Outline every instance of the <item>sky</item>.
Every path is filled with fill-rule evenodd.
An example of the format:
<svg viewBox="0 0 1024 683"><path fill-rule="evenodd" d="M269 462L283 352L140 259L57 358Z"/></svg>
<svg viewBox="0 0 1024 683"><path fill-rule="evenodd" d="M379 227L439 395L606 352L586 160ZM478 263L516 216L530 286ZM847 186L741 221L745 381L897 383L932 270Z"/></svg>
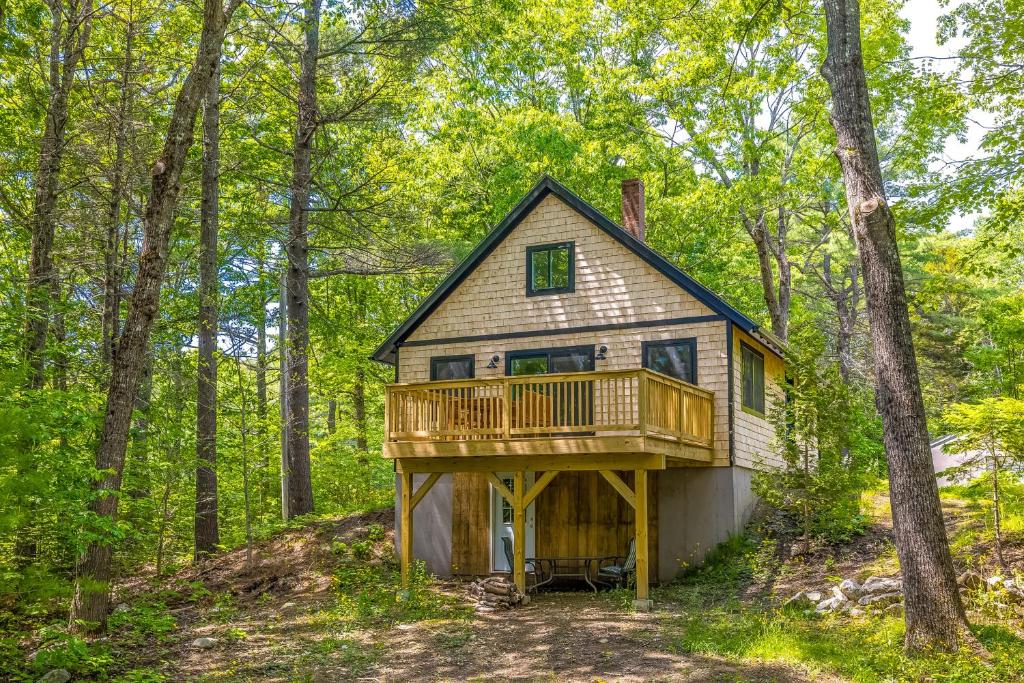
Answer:
<svg viewBox="0 0 1024 683"><path fill-rule="evenodd" d="M939 57L952 56L962 45L962 41L957 39L940 46L936 40L938 17L950 10L941 6L937 0L908 0L900 14L911 23L908 35L913 57L928 56ZM968 123L966 140L962 142L951 136L947 139L945 151L942 159L934 163L940 167L944 162L961 160L977 155L984 129L974 121L985 122L985 116L980 112L972 112L971 119ZM948 229L956 231L972 227L977 214L956 215L951 218ZM956 64L953 60L944 61L936 60L933 67L937 70L952 70Z"/></svg>

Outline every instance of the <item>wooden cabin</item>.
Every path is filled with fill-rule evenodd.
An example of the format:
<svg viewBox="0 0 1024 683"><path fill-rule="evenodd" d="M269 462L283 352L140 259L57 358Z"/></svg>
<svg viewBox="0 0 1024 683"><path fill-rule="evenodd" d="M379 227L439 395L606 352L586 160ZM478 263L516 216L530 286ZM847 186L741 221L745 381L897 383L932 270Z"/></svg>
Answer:
<svg viewBox="0 0 1024 683"><path fill-rule="evenodd" d="M700 562L708 551L742 529L754 505L751 482L754 467L779 464L771 446L774 431L766 416L781 394L784 369L780 343L751 320L646 245L642 182L623 182L623 226L619 226L552 178L544 177L373 355L375 359L395 366L395 383L387 387L384 455L396 465L399 549L405 578L412 558L423 559L436 575L483 575L508 571L526 589L525 558L623 556L631 538L636 540L637 605L648 605L648 582L671 580L681 568ZM511 571L503 548L510 537L514 559Z"/></svg>

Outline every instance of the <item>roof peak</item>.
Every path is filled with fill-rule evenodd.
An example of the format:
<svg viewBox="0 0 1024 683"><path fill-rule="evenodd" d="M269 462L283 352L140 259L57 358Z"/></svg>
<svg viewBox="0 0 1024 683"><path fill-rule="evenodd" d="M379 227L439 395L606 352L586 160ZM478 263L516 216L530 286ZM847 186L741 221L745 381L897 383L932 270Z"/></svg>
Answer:
<svg viewBox="0 0 1024 683"><path fill-rule="evenodd" d="M603 230L713 311L722 315L749 334L760 330L756 323L709 289L692 278L645 243L639 240L549 174L545 172L522 198L470 253L420 305L373 353L372 358L385 363L394 363L397 348L447 297L503 240L548 194L553 194L590 221L597 227ZM780 356L782 351L775 347L772 339L765 339L765 345Z"/></svg>

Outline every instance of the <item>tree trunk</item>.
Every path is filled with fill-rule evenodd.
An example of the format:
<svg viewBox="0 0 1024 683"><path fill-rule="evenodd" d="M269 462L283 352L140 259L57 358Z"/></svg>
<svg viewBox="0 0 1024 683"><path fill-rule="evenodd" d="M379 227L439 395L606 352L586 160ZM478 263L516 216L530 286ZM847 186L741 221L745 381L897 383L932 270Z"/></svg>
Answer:
<svg viewBox="0 0 1024 683"><path fill-rule="evenodd" d="M786 244L788 225L787 213L783 207L779 207L777 220L778 232L773 236L767 228L767 217L763 210L759 211L756 219L744 218L743 223L755 246L758 257L760 277L764 300L769 313L773 333L784 341L788 339L788 330L792 284L792 266L786 252Z"/></svg>
<svg viewBox="0 0 1024 683"><path fill-rule="evenodd" d="M301 55L297 124L293 154L293 173L287 249L288 263L288 348L288 518L313 512L313 497L309 455L308 322L309 274L308 251L308 207L311 185L311 161L314 136L317 128L318 110L316 92L316 73L319 50L319 33L321 0L306 0L304 16L305 42Z"/></svg>
<svg viewBox="0 0 1024 683"><path fill-rule="evenodd" d="M111 524L115 519L133 406L144 367L151 329L158 311L160 290L165 275L173 219L180 188L180 177L194 137L194 126L199 107L220 58L227 23L239 0L231 0L227 9L217 0L205 0L202 30L195 61L178 93L162 152L153 167L150 193L143 221L144 238L134 290L131 297L124 327L112 366L104 419L96 455L96 469L105 474L94 484L97 494L92 505L93 512ZM109 537L91 541L80 563L70 615L72 628L78 630L105 627L108 609L113 546Z"/></svg>
<svg viewBox="0 0 1024 683"><path fill-rule="evenodd" d="M327 430L329 435L333 435L336 431L336 426L337 404L336 400L332 398L328 400L327 423Z"/></svg>
<svg viewBox="0 0 1024 683"><path fill-rule="evenodd" d="M850 215L861 263L875 355L879 406L883 421L885 446L889 466L892 515L905 593L906 647L913 652L932 647L953 651L965 643L975 645L958 591L934 474L925 415L914 351L893 214L886 200L878 156L861 50L859 0L825 0L828 53L821 70L833 94L831 120L837 135L836 155L841 165Z"/></svg>
<svg viewBox="0 0 1024 683"><path fill-rule="evenodd" d="M126 157L128 142L128 121L131 111L130 78L133 61L133 49L135 34L135 27L129 5L129 20L126 28L125 51L120 84L121 89L114 132L115 151L111 177L111 194L108 208L106 240L104 254L104 271L102 325L102 357L108 367L113 358L115 342L119 333L120 298L122 270L118 257L122 222L121 210L126 184Z"/></svg>
<svg viewBox="0 0 1024 683"><path fill-rule="evenodd" d="M49 5L53 20L49 64L49 95L37 170L34 179L35 189L31 229L31 248L26 296L27 310L25 341L25 356L28 366L27 384L29 388L40 389L45 381L45 347L49 326L50 304L56 280L52 254L56 225L56 210L59 174L65 143L69 97L74 83L77 66L85 50L91 26L92 0L84 0L81 5L76 1L66 6L59 0L50 0Z"/></svg>
<svg viewBox="0 0 1024 683"><path fill-rule="evenodd" d="M356 444L358 449L362 451L366 451L368 446L367 431L367 417L365 383L366 383L366 376L365 369L361 366L356 369L352 394L354 418L356 429Z"/></svg>
<svg viewBox="0 0 1024 683"><path fill-rule="evenodd" d="M217 402L217 361L218 293L219 283L217 263L219 193L219 124L220 70L219 65L215 70L204 99L203 116L203 155L199 276L199 308L198 361L196 493L194 526L195 560L215 552L219 540L216 462Z"/></svg>
<svg viewBox="0 0 1024 683"><path fill-rule="evenodd" d="M1007 565L1003 552L1001 528L1001 506L999 484L998 478L1000 471L1000 464L994 446L989 445L992 475L992 484L993 516L995 540L995 549L997 561L1001 570L1006 571Z"/></svg>

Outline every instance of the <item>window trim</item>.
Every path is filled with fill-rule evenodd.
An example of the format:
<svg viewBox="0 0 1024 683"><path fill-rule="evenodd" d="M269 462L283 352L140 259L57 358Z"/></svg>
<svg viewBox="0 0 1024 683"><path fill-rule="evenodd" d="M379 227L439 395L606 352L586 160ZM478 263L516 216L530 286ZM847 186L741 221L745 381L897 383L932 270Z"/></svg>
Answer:
<svg viewBox="0 0 1024 683"><path fill-rule="evenodd" d="M526 250L526 296L530 297L535 296L553 295L575 292L575 241L568 241L528 246ZM549 251L553 249L567 247L569 264L568 273L568 284L564 287L552 287L541 289L534 289L533 284L533 254L540 251Z"/></svg>
<svg viewBox="0 0 1024 683"><path fill-rule="evenodd" d="M697 344L697 337L688 337L666 340L653 340L641 342L641 364L643 368L649 369L648 355L648 349L652 347L667 346L671 346L684 343L690 346L692 376L692 380L680 380L694 385L698 385Z"/></svg>
<svg viewBox="0 0 1024 683"><path fill-rule="evenodd" d="M505 352L505 375L511 377L524 377L529 375L512 375L511 371L512 365L512 361L519 358L542 355L546 356L548 368L550 368L550 358L552 353L567 352L575 352L582 353L588 356L591 370L583 370L579 372L592 372L595 367L595 345L574 345L576 346L552 347L533 349L523 349ZM552 374L549 369L545 374Z"/></svg>
<svg viewBox="0 0 1024 683"><path fill-rule="evenodd" d="M441 362L464 361L468 360L470 364L469 369L469 377L466 379L471 379L475 378L475 356L470 354L456 355L434 356L430 357L430 381L439 381L437 378L436 364ZM442 381L460 381L458 380L439 380Z"/></svg>
<svg viewBox="0 0 1024 683"><path fill-rule="evenodd" d="M740 342L740 364L741 368L740 387L741 409L743 412L763 418L767 416L763 410L759 410L755 407L749 406L745 403L745 396L743 376L743 361L744 351L748 351L761 359L761 403L766 409L766 370L764 364L764 354L742 340Z"/></svg>

